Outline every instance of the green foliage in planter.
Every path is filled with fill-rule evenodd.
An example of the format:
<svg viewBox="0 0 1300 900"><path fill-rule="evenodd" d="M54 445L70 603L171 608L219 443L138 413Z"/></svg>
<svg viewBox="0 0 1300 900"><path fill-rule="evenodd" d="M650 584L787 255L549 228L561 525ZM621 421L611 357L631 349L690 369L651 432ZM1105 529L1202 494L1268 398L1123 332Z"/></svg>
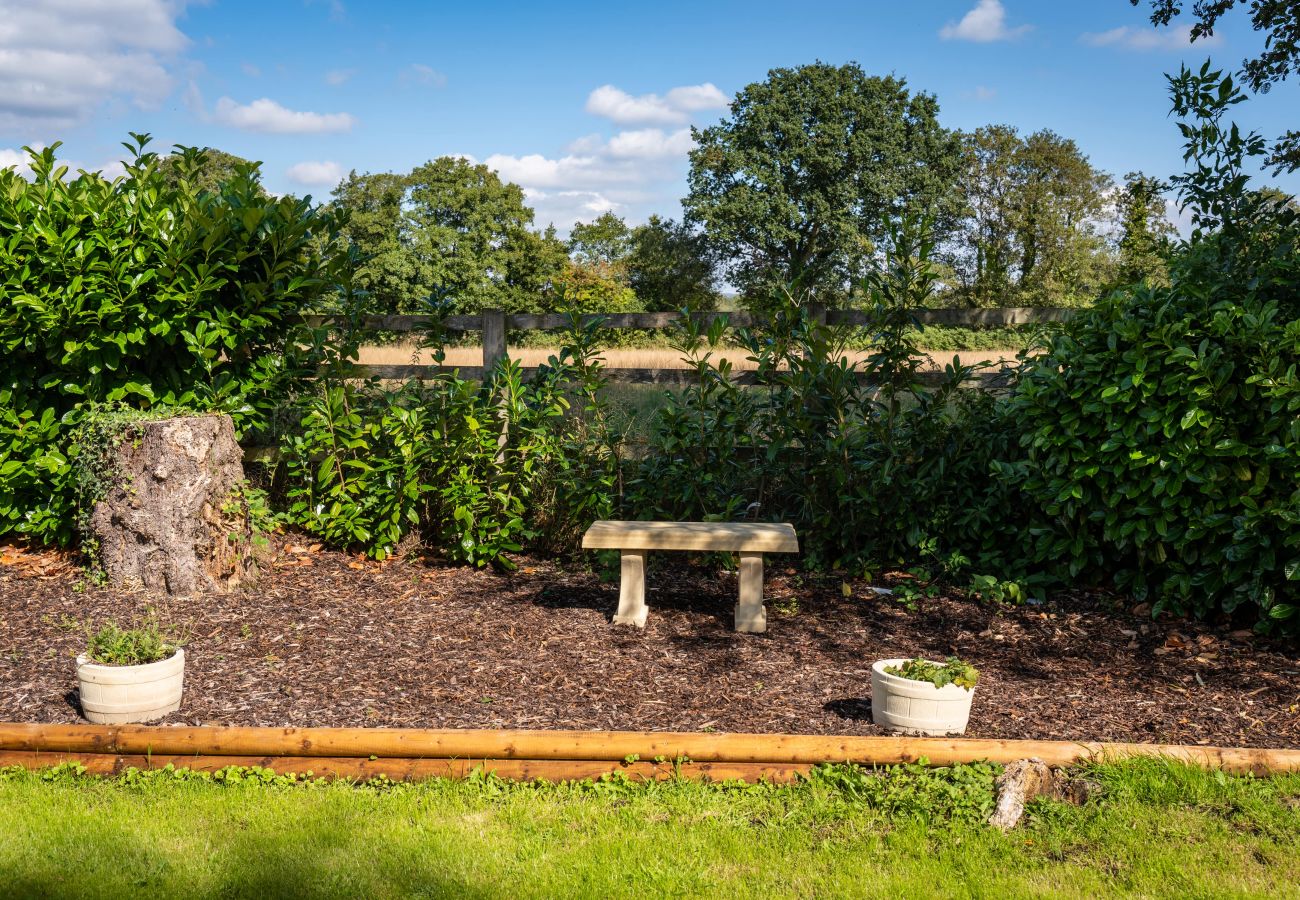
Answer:
<svg viewBox="0 0 1300 900"><path fill-rule="evenodd" d="M166 631L155 618L149 617L134 627L123 628L114 622L106 623L96 630L88 630L85 655L91 662L111 666L126 666L143 665L161 661L174 655L180 647L178 639Z"/></svg>
<svg viewBox="0 0 1300 900"><path fill-rule="evenodd" d="M539 520L552 532L574 535L611 510L618 466L603 419L602 379L595 357L594 326L583 328L574 318L572 340L528 381L517 363L506 359L480 384L444 371L425 383L412 381L397 389L324 381L319 392L304 401L301 431L284 442L290 520L336 545L363 548L377 559L390 555L405 536L415 532L452 559L478 565L510 566L508 555L539 534ZM546 500L544 511L536 509L534 498ZM573 399L583 404L575 413Z"/></svg>
<svg viewBox="0 0 1300 900"><path fill-rule="evenodd" d="M1300 628L1300 303L1300 219L1294 210L1250 189L1243 168L1247 158L1264 153L1264 141L1221 122L1227 109L1242 98L1235 85L1206 66L1196 73L1185 70L1170 81L1192 169L1174 180L1194 214L1195 233L1172 261L1169 286L1125 288L1080 317L1053 340L1048 353L1029 365L1013 402L1015 414L1023 424L1028 458L1007 467L1057 524L1033 535L1043 565L1067 569L1070 577L1108 573L1117 587L1154 600L1155 608L1202 616L1240 611L1260 619L1260 627Z"/></svg>
<svg viewBox="0 0 1300 900"><path fill-rule="evenodd" d="M82 420L87 403L111 403L138 409L179 406L230 413L241 434L264 427L270 412L330 355L331 334L300 324L298 314L334 303L353 261L336 247L337 218L293 197L271 198L261 190L255 166L240 164L216 191L199 187L192 178L170 179L155 153L146 152L147 136L134 135L124 176L111 180L85 171L72 178L50 148L31 152L32 181L25 181L11 170L0 170L0 534L15 531L48 542L68 543L74 538L75 503L72 432ZM173 170L199 169L204 161L200 151L184 150L170 158Z"/></svg>
<svg viewBox="0 0 1300 900"><path fill-rule="evenodd" d="M971 691L976 685L980 676L976 668L956 657L949 656L942 665L919 658L908 660L898 666L885 666L884 671L889 674L910 680L932 683L937 689L951 684Z"/></svg>
<svg viewBox="0 0 1300 900"><path fill-rule="evenodd" d="M718 319L708 329L685 320L678 349L694 363L695 381L661 409L648 451L630 475L628 510L637 518L732 520L746 515L794 523L809 566L852 571L924 561L946 572L967 569L976 558L987 568L1016 570L1005 557L1019 553L1021 523L1006 514L1020 500L1016 485L995 475L991 463L1020 456L1014 429L992 396L959 388L972 369L953 363L936 386L921 379L914 311L933 293L937 275L929 261L933 248L923 223L912 220L892 232L888 259L863 285L874 339L868 359L857 365L845 362L842 351L854 332L816 324L803 304L789 298L764 331L739 331L735 337L757 363L753 388L733 383L730 362L716 355L726 332Z"/></svg>

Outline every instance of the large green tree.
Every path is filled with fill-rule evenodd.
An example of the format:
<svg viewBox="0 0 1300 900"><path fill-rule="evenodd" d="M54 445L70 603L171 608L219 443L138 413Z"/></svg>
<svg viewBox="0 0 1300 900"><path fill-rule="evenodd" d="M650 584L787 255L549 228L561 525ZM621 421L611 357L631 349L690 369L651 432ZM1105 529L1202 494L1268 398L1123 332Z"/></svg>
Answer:
<svg viewBox="0 0 1300 900"><path fill-rule="evenodd" d="M186 156L184 147L173 153L160 157L157 164L158 170L169 187L179 187L183 181L201 191L217 193L223 183L229 182L245 173L249 173L254 176L260 193L265 194L260 184L260 161L251 161L215 148L208 147Z"/></svg>
<svg viewBox="0 0 1300 900"><path fill-rule="evenodd" d="M962 204L962 214L947 255L960 285L958 293L964 302L977 306L1001 306L1014 294L1018 256L1016 209L1021 180L1017 159L1024 142L1012 126L989 125L962 136L963 165L957 188Z"/></svg>
<svg viewBox="0 0 1300 900"><path fill-rule="evenodd" d="M631 247L631 230L623 218L612 212L607 211L590 223L577 222L571 230L567 249L577 262L587 264L601 264L612 266L624 260Z"/></svg>
<svg viewBox="0 0 1300 900"><path fill-rule="evenodd" d="M1119 285L1146 283L1152 286L1168 286L1168 259L1173 247L1175 230L1165 213L1164 183L1139 171L1125 175L1125 183L1118 195L1117 211L1120 229L1117 247L1115 282Z"/></svg>
<svg viewBox="0 0 1300 900"><path fill-rule="evenodd" d="M566 249L551 228L541 233L532 228L533 215L518 184L503 182L494 171L461 158L441 156L404 175L383 173L349 176L334 192L334 205L349 212L348 236L364 258L354 283L371 294L371 308L377 312L419 312L428 297L447 302L456 312L471 312L492 306L518 312L544 310L566 263Z"/></svg>
<svg viewBox="0 0 1300 900"><path fill-rule="evenodd" d="M1110 260L1101 231L1112 179L1094 167L1073 141L1046 130L1029 135L1020 156L1024 183L1018 201L1018 240L1020 244L1020 302L1032 305L1081 305L1094 301L1110 278Z"/></svg>
<svg viewBox="0 0 1300 900"><path fill-rule="evenodd" d="M627 260L631 245L632 230L623 218L608 210L591 223L574 223L567 246L570 257L559 285L567 305L591 312L635 312L644 310L629 282Z"/></svg>
<svg viewBox="0 0 1300 900"><path fill-rule="evenodd" d="M363 260L354 276L354 286L369 295L368 308L377 313L392 313L417 310L433 289L430 274L415 252L403 208L408 188L408 176L390 173L358 174L354 171L333 190L334 205L348 212L346 232L352 243L361 250Z"/></svg>
<svg viewBox="0 0 1300 900"><path fill-rule="evenodd" d="M1251 22L1254 29L1265 34L1264 48L1257 56L1243 60L1241 74L1248 87L1255 93L1266 93L1300 68L1300 4L1295 0L1249 0ZM1195 0L1191 11L1195 20L1189 28L1192 41L1212 37L1218 21L1237 4L1240 0ZM1300 170L1300 130L1291 129L1277 139L1267 163L1273 166L1276 173ZM1183 12L1183 0L1150 0L1152 23L1158 26L1169 26ZM1130 0L1137 7L1143 0Z"/></svg>
<svg viewBox="0 0 1300 900"><path fill-rule="evenodd" d="M771 70L766 80L746 86L731 104L731 116L712 127L693 131L697 145L690 155L689 194L684 202L690 222L701 224L727 263L731 280L753 298L780 284L794 283L825 303L842 299L885 233L885 223L905 208L935 214L943 225L959 163L957 138L937 122L938 103L933 95L909 92L905 81L892 77L868 77L855 62L839 66L819 62L809 65Z"/></svg>
<svg viewBox="0 0 1300 900"><path fill-rule="evenodd" d="M1074 142L1046 130L1023 138L1010 125L987 126L962 136L964 165L955 191L961 216L949 235L947 254L956 277L958 298L975 306L1038 305L1082 305L1095 299L1109 281L1113 262L1102 231L1111 179L1093 167Z"/></svg>
<svg viewBox="0 0 1300 900"><path fill-rule="evenodd" d="M647 223L632 230L626 264L630 285L645 308L651 311L674 311L688 306L697 309L714 309L718 298L716 264L704 234L686 224L652 215Z"/></svg>
<svg viewBox="0 0 1300 900"><path fill-rule="evenodd" d="M449 300L460 313L491 307L522 309L534 305L513 277L521 269L519 255L536 246L530 238L533 212L525 203L521 187L504 181L487 166L456 157L442 157L415 168L408 177L409 191L404 211L413 250L422 267L428 272L433 296Z"/></svg>
<svg viewBox="0 0 1300 900"><path fill-rule="evenodd" d="M568 247L572 260L562 282L566 297L586 310L618 312L639 310L672 311L687 306L700 309L714 309L717 298L717 271L705 235L683 223L653 215L646 224L631 227L617 214L608 211L590 223L577 223L572 229Z"/></svg>

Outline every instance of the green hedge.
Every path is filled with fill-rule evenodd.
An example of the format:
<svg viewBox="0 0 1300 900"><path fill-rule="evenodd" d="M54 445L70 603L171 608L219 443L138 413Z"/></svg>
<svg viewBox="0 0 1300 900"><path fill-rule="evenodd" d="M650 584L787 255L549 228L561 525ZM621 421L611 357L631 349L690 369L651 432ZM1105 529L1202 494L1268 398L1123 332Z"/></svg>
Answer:
<svg viewBox="0 0 1300 900"><path fill-rule="evenodd" d="M31 154L32 181L26 181L11 170L0 170L0 533L19 532L45 541L67 543L73 539L75 445L68 439L89 403L109 403L130 408L165 406L229 412L241 433L263 426L271 409L326 357L325 336L294 323L296 314L334 299L350 259L336 247L337 220L300 199L270 197L261 190L255 165L241 166L216 192L200 189L191 177L203 163L200 151L183 150L175 167L179 178L164 177L156 154L144 151L148 136L133 136L124 176L110 180L96 173L71 174L56 160L56 146Z"/></svg>

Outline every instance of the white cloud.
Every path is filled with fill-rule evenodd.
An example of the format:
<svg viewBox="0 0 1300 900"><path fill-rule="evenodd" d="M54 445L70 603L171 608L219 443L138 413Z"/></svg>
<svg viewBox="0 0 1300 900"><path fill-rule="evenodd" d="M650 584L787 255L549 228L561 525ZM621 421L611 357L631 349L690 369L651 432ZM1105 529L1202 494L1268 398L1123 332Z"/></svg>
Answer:
<svg viewBox="0 0 1300 900"><path fill-rule="evenodd" d="M680 129L667 134L659 129L653 128L643 130L625 131L618 133L609 140L607 147L608 154L617 158L650 159L670 157L684 157L695 145L689 128Z"/></svg>
<svg viewBox="0 0 1300 900"><path fill-rule="evenodd" d="M687 167L687 155L695 144L688 124L693 113L727 106L727 98L715 85L705 84L673 88L665 93L632 96L609 84L594 90L587 99L586 110L620 123L629 122L644 126L619 130L611 134L593 133L576 138L559 155L496 153L481 161L505 180L520 185L536 213L536 223L542 227L553 223L563 234L577 221L588 221L610 210L635 221L655 211L662 212L680 198Z"/></svg>
<svg viewBox="0 0 1300 900"><path fill-rule="evenodd" d="M574 142L587 150L581 153L570 152L562 156L492 154L483 161L490 168L496 170L503 179L520 185L534 208L538 225L554 224L564 233L576 221L587 221L610 210L624 214L647 208L661 210L681 195L680 183L686 171L686 153L690 146L689 129L666 134L658 129L620 132L606 141L594 135Z"/></svg>
<svg viewBox="0 0 1300 900"><path fill-rule="evenodd" d="M346 113L321 113L291 110L268 98L262 98L243 106L228 97L221 97L216 104L213 117L218 123L248 131L272 134L318 134L350 131L355 123L354 117Z"/></svg>
<svg viewBox="0 0 1300 900"><path fill-rule="evenodd" d="M535 189L525 189L525 201L535 210L535 222L542 226L553 223L567 231L574 222L591 220L606 212L616 212L624 206L598 191L584 191L572 190L548 192Z"/></svg>
<svg viewBox="0 0 1300 900"><path fill-rule="evenodd" d="M324 78L325 82L331 86L339 86L345 83L353 77L356 73L356 69L335 69L327 72Z"/></svg>
<svg viewBox="0 0 1300 900"><path fill-rule="evenodd" d="M447 82L446 75L427 65L417 63L406 67L400 76L400 80L406 84L412 84L436 88L443 88Z"/></svg>
<svg viewBox="0 0 1300 900"><path fill-rule="evenodd" d="M657 128L619 132L606 141L594 134L574 141L566 155L553 158L538 154L523 155L493 154L482 162L498 172L503 179L533 190L548 189L592 190L614 185L628 185L669 176L685 165L687 152L694 146L689 128L666 133Z"/></svg>
<svg viewBox="0 0 1300 900"><path fill-rule="evenodd" d="M1000 0L978 0L977 4L963 16L959 23L948 22L939 32L941 38L948 40L963 40L983 43L1014 39L1029 31L1032 26L1026 25L1008 28L1006 22L1006 12Z"/></svg>
<svg viewBox="0 0 1300 900"><path fill-rule="evenodd" d="M498 172L504 180L516 183L527 188L553 188L575 183L590 183L601 180L596 157L568 155L560 158L549 158L539 154L517 156L506 154L492 154L483 161L488 167Z"/></svg>
<svg viewBox="0 0 1300 900"><path fill-rule="evenodd" d="M261 69L255 64L247 62L243 62L240 67L242 72L247 76L253 78L259 78L262 74Z"/></svg>
<svg viewBox="0 0 1300 900"><path fill-rule="evenodd" d="M1187 48L1191 43L1191 26L1182 26L1161 29L1121 26L1104 32L1094 33L1085 33L1079 38L1082 43L1097 47L1119 47L1132 50L1177 50ZM1217 33L1198 39L1197 45L1215 46L1221 43L1221 36Z"/></svg>
<svg viewBox="0 0 1300 900"><path fill-rule="evenodd" d="M288 168L286 172L288 178L297 183L310 186L323 186L332 188L340 182L344 176L342 166L332 161L303 161Z"/></svg>
<svg viewBox="0 0 1300 900"><path fill-rule="evenodd" d="M15 169L20 176L27 177L31 174L29 154L24 150L20 149L0 148L0 169Z"/></svg>
<svg viewBox="0 0 1300 900"><path fill-rule="evenodd" d="M707 110L725 108L728 103L726 96L711 82L698 85L675 87L662 97L653 93L634 96L612 85L604 85L592 91L586 103L586 111L621 124L682 124L690 120L691 114Z"/></svg>
<svg viewBox="0 0 1300 900"><path fill-rule="evenodd" d="M677 87L668 91L665 99L670 107L689 112L697 112L725 108L729 105L728 99L713 83L704 83L699 85Z"/></svg>
<svg viewBox="0 0 1300 900"><path fill-rule="evenodd" d="M88 119L106 102L123 99L141 106L154 106L169 94L174 83L169 68L190 42L175 24L186 0L41 0L0 0L0 131L15 133L46 133L74 126Z"/></svg>
<svg viewBox="0 0 1300 900"><path fill-rule="evenodd" d="M97 171L104 177L110 180L127 175L125 165L121 160L114 160L105 163L98 167Z"/></svg>
<svg viewBox="0 0 1300 900"><path fill-rule="evenodd" d="M992 100L998 95L995 89L982 85L977 85L967 94L974 100L983 102Z"/></svg>

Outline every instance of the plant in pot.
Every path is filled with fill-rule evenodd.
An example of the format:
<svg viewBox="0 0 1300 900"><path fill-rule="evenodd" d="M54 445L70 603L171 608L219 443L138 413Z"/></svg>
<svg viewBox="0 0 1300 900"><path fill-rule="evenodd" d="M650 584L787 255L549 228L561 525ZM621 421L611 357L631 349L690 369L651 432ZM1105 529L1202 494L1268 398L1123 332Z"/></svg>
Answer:
<svg viewBox="0 0 1300 900"><path fill-rule="evenodd" d="M964 733L968 722L974 688L979 678L978 670L956 657L950 657L942 664L919 658L911 659L890 659L877 661L872 668L872 718L876 725L904 734L934 736Z"/></svg>
<svg viewBox="0 0 1300 900"><path fill-rule="evenodd" d="M180 706L183 688L184 652L177 637L165 631L151 618L133 628L123 628L111 622L96 630L88 630L86 651L76 658L81 706L84 717L95 724L116 724L153 721L177 710Z"/></svg>

